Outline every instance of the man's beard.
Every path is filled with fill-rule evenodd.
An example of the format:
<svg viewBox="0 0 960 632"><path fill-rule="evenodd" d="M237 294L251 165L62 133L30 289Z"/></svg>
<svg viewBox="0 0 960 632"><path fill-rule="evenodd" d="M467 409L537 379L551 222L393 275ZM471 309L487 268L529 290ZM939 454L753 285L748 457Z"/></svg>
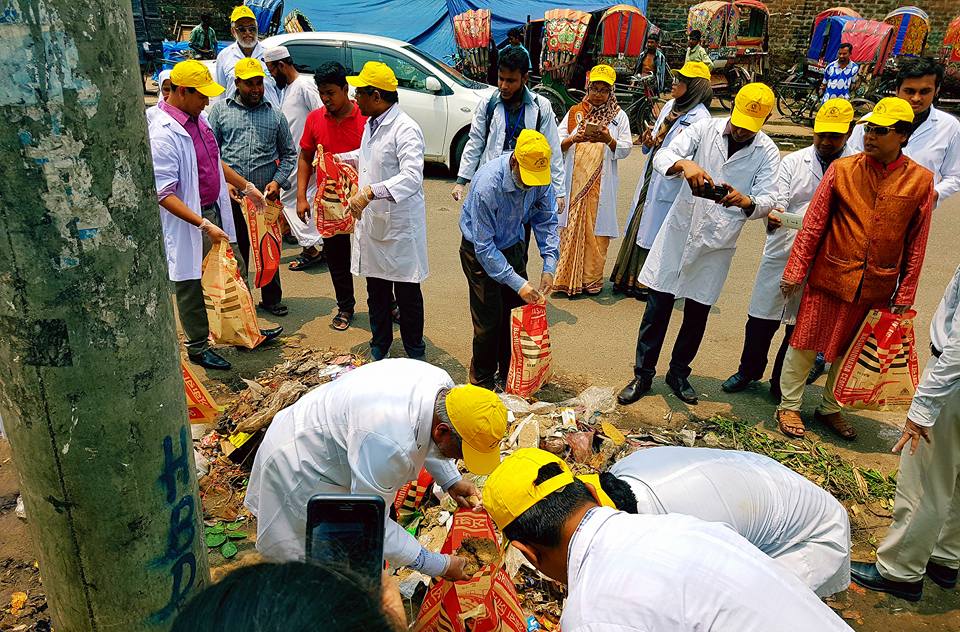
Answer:
<svg viewBox="0 0 960 632"><path fill-rule="evenodd" d="M237 38L237 41L240 46L244 48L255 48L257 41L257 36L248 36L244 35Z"/></svg>

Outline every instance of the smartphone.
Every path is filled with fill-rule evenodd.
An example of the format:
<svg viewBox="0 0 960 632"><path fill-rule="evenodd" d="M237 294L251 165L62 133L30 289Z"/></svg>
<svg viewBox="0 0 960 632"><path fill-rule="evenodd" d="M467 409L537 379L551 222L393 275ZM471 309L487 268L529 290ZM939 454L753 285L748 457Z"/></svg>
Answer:
<svg viewBox="0 0 960 632"><path fill-rule="evenodd" d="M598 123L588 121L585 125L585 130L587 134L592 135L598 133L600 127Z"/></svg>
<svg viewBox="0 0 960 632"><path fill-rule="evenodd" d="M708 182L705 182L700 194L693 192L694 196L715 201L718 201L725 197L729 191L725 185L712 185Z"/></svg>
<svg viewBox="0 0 960 632"><path fill-rule="evenodd" d="M346 568L358 575L379 584L383 567L383 555L385 512L385 504L382 497L371 495L327 494L316 494L309 499L307 511L306 558L339 568Z"/></svg>

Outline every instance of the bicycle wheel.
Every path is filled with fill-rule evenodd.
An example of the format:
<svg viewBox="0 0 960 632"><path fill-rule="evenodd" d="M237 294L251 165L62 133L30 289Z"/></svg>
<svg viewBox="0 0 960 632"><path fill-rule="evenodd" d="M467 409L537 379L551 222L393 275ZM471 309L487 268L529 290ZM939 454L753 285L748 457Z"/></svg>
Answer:
<svg viewBox="0 0 960 632"><path fill-rule="evenodd" d="M558 124L566 114L567 108L564 98L559 92L554 89L543 84L539 84L532 89L533 92L546 97L550 103Z"/></svg>
<svg viewBox="0 0 960 632"><path fill-rule="evenodd" d="M780 114L791 119L799 114L802 110L807 97L811 91L808 86L800 84L784 82L780 82L775 88L777 97L777 109Z"/></svg>

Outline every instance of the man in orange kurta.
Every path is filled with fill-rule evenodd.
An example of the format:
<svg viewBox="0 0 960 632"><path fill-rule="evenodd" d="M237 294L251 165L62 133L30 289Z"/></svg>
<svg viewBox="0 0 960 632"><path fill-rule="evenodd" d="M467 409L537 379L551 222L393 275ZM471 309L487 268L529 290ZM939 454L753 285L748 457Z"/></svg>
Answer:
<svg viewBox="0 0 960 632"><path fill-rule="evenodd" d="M933 205L933 174L901 153L913 129L913 111L907 102L896 97L882 99L873 110L859 121L865 125L864 153L836 160L826 172L809 207L784 272L780 287L787 296L799 290L806 279L795 330L785 359L781 380L782 399L776 415L780 430L790 436L802 436L805 428L799 414L806 378L819 349L829 362L843 355L871 308L888 308L900 314L912 305L924 256ZM845 439L853 440L857 433L841 415L841 407L832 394L841 363L833 362L815 417Z"/></svg>

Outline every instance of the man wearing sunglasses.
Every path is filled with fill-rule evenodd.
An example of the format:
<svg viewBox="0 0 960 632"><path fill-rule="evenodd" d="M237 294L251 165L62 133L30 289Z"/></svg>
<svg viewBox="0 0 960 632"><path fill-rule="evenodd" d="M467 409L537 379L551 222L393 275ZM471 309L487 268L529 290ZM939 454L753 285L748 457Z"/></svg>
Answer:
<svg viewBox="0 0 960 632"><path fill-rule="evenodd" d="M804 384L819 349L830 363L842 355L871 309L888 309L902 314L913 304L925 251L934 199L933 174L902 153L913 130L914 112L908 101L895 97L881 99L872 112L860 119L864 129L864 153L836 160L827 170L808 208L779 286L787 298L799 291L806 278L795 328L785 359L780 380L782 399L776 416L781 430L793 436L803 436L804 428L800 413ZM832 395L841 364L835 362L829 371L822 399L814 417L844 439L855 440L857 432L841 415L842 407Z"/></svg>
<svg viewBox="0 0 960 632"><path fill-rule="evenodd" d="M216 100L228 100L233 98L236 93L235 78L235 69L237 62L246 57L254 58L260 61L265 75L264 84L264 98L274 110L280 111L280 97L275 81L269 72L264 59L265 50L258 40L258 29L256 17L248 6L242 5L234 8L230 16L231 32L236 41L222 50L217 56L215 71L215 81L225 87L225 92Z"/></svg>

